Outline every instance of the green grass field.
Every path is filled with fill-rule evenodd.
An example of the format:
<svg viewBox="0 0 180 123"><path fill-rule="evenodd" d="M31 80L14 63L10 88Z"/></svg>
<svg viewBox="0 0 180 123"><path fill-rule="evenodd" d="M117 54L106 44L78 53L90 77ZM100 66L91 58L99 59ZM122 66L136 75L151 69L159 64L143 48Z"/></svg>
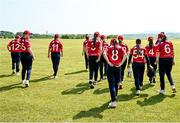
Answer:
<svg viewBox="0 0 180 123"><path fill-rule="evenodd" d="M102 81L96 86L94 90L90 90L88 86L88 72L84 72L84 60L81 54L82 46L82 40L63 40L64 48L64 56L61 60L60 68L57 81L49 77L52 73L51 60L47 58L47 48L50 40L32 40L32 48L34 51L36 58L34 62L30 84L30 88L24 88L21 82L21 76L11 76L11 64L10 53L6 50L7 40L1 39L0 42L0 116L0 122L7 121L73 121L87 121L91 122L100 121L170 121L180 121L180 57L178 54L180 51L180 40L173 41L175 47L176 57L176 64L173 69L173 76L177 89L177 93L173 96L169 83L166 78L166 93L164 96L157 93L159 86L159 75L157 78L157 84L154 86L149 86L147 77L145 75L143 91L140 97L136 97L134 93L135 89L133 79L125 77L124 86L123 90L119 90L118 101L118 107L115 109L109 109L107 108L110 98L107 80ZM131 48L135 41L125 41ZM147 43L145 40L143 44Z"/></svg>

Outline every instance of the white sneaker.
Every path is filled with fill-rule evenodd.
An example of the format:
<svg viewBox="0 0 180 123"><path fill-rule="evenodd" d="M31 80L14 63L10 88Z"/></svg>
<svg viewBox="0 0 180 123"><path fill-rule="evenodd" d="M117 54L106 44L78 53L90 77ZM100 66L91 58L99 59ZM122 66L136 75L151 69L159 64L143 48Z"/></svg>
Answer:
<svg viewBox="0 0 180 123"><path fill-rule="evenodd" d="M54 79L57 79L58 77L59 76L54 76Z"/></svg>
<svg viewBox="0 0 180 123"><path fill-rule="evenodd" d="M165 92L166 91L162 90L157 91L160 93L158 94L163 94L164 96Z"/></svg>
<svg viewBox="0 0 180 123"><path fill-rule="evenodd" d="M142 86L140 86L140 90L142 90Z"/></svg>
<svg viewBox="0 0 180 123"><path fill-rule="evenodd" d="M17 72L16 75L19 76L20 74L21 73Z"/></svg>
<svg viewBox="0 0 180 123"><path fill-rule="evenodd" d="M136 93L137 96L141 95L140 94L140 90L137 90Z"/></svg>
<svg viewBox="0 0 180 123"><path fill-rule="evenodd" d="M150 85L153 86L156 84L152 82L151 81Z"/></svg>
<svg viewBox="0 0 180 123"><path fill-rule="evenodd" d="M27 80L22 80L22 84L25 85L26 81Z"/></svg>
<svg viewBox="0 0 180 123"><path fill-rule="evenodd" d="M172 85L172 89L173 93L176 93L176 90L175 85Z"/></svg>
<svg viewBox="0 0 180 123"><path fill-rule="evenodd" d="M108 108L116 108L117 106L116 101L109 103Z"/></svg>
<svg viewBox="0 0 180 123"><path fill-rule="evenodd" d="M29 87L29 80L26 80L25 82L25 86L28 87Z"/></svg>

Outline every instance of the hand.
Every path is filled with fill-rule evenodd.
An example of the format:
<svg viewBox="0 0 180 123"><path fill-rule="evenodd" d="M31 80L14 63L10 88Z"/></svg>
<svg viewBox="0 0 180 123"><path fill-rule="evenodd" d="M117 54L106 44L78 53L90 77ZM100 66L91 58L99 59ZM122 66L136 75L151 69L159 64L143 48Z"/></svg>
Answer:
<svg viewBox="0 0 180 123"><path fill-rule="evenodd" d="M100 61L99 57L96 61L98 63Z"/></svg>
<svg viewBox="0 0 180 123"><path fill-rule="evenodd" d="M155 65L157 65L157 62L154 62Z"/></svg>
<svg viewBox="0 0 180 123"><path fill-rule="evenodd" d="M35 60L35 56L32 56L32 60L34 61Z"/></svg>
<svg viewBox="0 0 180 123"><path fill-rule="evenodd" d="M173 59L173 65L175 65L175 61Z"/></svg>
<svg viewBox="0 0 180 123"><path fill-rule="evenodd" d="M120 64L115 67L121 67L122 64L120 62Z"/></svg>
<svg viewBox="0 0 180 123"><path fill-rule="evenodd" d="M50 55L48 53L48 58L50 58Z"/></svg>
<svg viewBox="0 0 180 123"><path fill-rule="evenodd" d="M109 64L108 62L109 66L113 67L114 65L113 64L109 62Z"/></svg>

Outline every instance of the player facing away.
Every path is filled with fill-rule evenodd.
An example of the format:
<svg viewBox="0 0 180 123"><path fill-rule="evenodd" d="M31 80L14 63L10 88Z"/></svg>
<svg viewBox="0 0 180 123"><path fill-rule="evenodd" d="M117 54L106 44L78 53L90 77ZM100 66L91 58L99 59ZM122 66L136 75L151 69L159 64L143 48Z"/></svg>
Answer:
<svg viewBox="0 0 180 123"><path fill-rule="evenodd" d="M100 70L100 81L104 79L103 77L107 75L107 63L105 59L104 58L103 54L102 53L100 60L99 64ZM105 41L106 37L105 35L101 35L100 38L101 38L102 46L102 52L105 50L107 50L105 49L109 46L107 42Z"/></svg>
<svg viewBox="0 0 180 123"><path fill-rule="evenodd" d="M100 40L100 36L99 32L95 32L94 35L93 39L89 41L88 41L86 49L86 53L89 60L89 80L90 88L93 89L95 84L97 83L98 74L98 70L100 58L102 53L102 44Z"/></svg>
<svg viewBox="0 0 180 123"><path fill-rule="evenodd" d="M25 30L23 34L23 36L20 41L21 45L21 52L22 50L21 55L22 71L22 83L26 86L24 87L29 87L29 82L31 74L32 69L32 65L33 61L35 58L33 52L31 48L30 39L30 35L33 34L29 32L31 31Z"/></svg>
<svg viewBox="0 0 180 123"><path fill-rule="evenodd" d="M128 54L129 51L128 46L124 43L123 39L124 41L124 37L120 35L117 37L118 41L119 45L120 45L126 54L126 58L125 61L121 67L121 74L120 72L121 76L121 81L119 87L119 89L122 89L122 85L124 78L124 72L126 67L128 56L129 52Z"/></svg>
<svg viewBox="0 0 180 123"><path fill-rule="evenodd" d="M147 55L146 49L145 48L141 46L141 39L136 39L136 45L130 50L130 54L128 62L128 68L130 68L130 64L132 59L132 63L133 75L135 80L136 94L137 96L140 95L140 90L142 89L143 83L143 81L145 66L146 61L149 68L150 69L152 69L152 66L150 64L149 59Z"/></svg>
<svg viewBox="0 0 180 123"><path fill-rule="evenodd" d="M118 86L120 82L121 78L120 69L121 65L123 64L126 59L126 56L124 51L121 46L120 46L116 40L117 39L112 39L110 45L103 53L104 57L108 64L107 76L109 85L110 94L111 98L111 102L110 102L108 107L111 108L115 108L117 106L116 103L116 98L118 94Z"/></svg>
<svg viewBox="0 0 180 123"><path fill-rule="evenodd" d="M11 52L12 66L12 74L20 75L19 70L20 72L19 66L21 58L21 52L20 54L21 50L20 37L19 35L16 35L14 40L10 41L7 46L8 51Z"/></svg>
<svg viewBox="0 0 180 123"><path fill-rule="evenodd" d="M83 46L82 57L84 54L85 66L87 72L88 70L88 66L89 65L88 61L89 63L86 52L86 47L89 40L89 35L87 33L85 36L86 39L83 41Z"/></svg>
<svg viewBox="0 0 180 123"><path fill-rule="evenodd" d="M166 74L172 88L173 93L176 93L176 90L174 82L171 74L173 64L174 65L175 65L174 56L174 48L172 42L168 40L165 34L162 34L161 37L161 41L158 46L159 50L158 48L159 54L159 60L157 62L159 63L159 67L160 83L160 89L159 93L164 94L165 86L165 82L164 78L165 74Z"/></svg>
<svg viewBox="0 0 180 123"><path fill-rule="evenodd" d="M148 44L145 48L147 52L147 55L149 58L150 63L153 68L154 69L147 69L147 76L148 74L150 84L153 85L156 83L156 73L157 65L156 61L158 60L156 60L158 53L158 47L156 44L155 46L153 40L154 40L152 36L149 36L148 39Z"/></svg>
<svg viewBox="0 0 180 123"><path fill-rule="evenodd" d="M60 61L60 58L63 57L63 47L62 43L59 38L59 35L57 34L54 35L54 40L51 41L49 45L48 52L48 58L50 58L50 52L51 54L51 58L53 66L54 74L53 73L54 79L56 79L58 78L57 74Z"/></svg>

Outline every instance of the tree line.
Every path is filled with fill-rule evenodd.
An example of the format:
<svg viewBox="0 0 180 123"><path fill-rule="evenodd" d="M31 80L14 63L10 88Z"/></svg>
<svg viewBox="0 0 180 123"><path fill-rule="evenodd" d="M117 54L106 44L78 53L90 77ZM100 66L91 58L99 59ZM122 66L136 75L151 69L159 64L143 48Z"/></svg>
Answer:
<svg viewBox="0 0 180 123"><path fill-rule="evenodd" d="M60 37L63 39L83 39L85 38L85 34L60 34ZM0 38L14 38L16 34L19 34L21 37L23 34L23 32L18 32L14 34L13 32L7 31L0 31ZM126 37L124 38L127 39L135 39L137 38L146 39L150 34L126 34L122 36ZM31 35L31 38L36 39L46 39L46 38L50 39L54 37L54 34L41 34L35 33ZM165 35L167 35L169 39L180 39L180 33L168 33ZM112 38L116 38L118 36L116 35L108 35L107 37L108 39ZM152 34L151 35L156 38L157 36L157 34ZM89 35L92 37L92 34Z"/></svg>

